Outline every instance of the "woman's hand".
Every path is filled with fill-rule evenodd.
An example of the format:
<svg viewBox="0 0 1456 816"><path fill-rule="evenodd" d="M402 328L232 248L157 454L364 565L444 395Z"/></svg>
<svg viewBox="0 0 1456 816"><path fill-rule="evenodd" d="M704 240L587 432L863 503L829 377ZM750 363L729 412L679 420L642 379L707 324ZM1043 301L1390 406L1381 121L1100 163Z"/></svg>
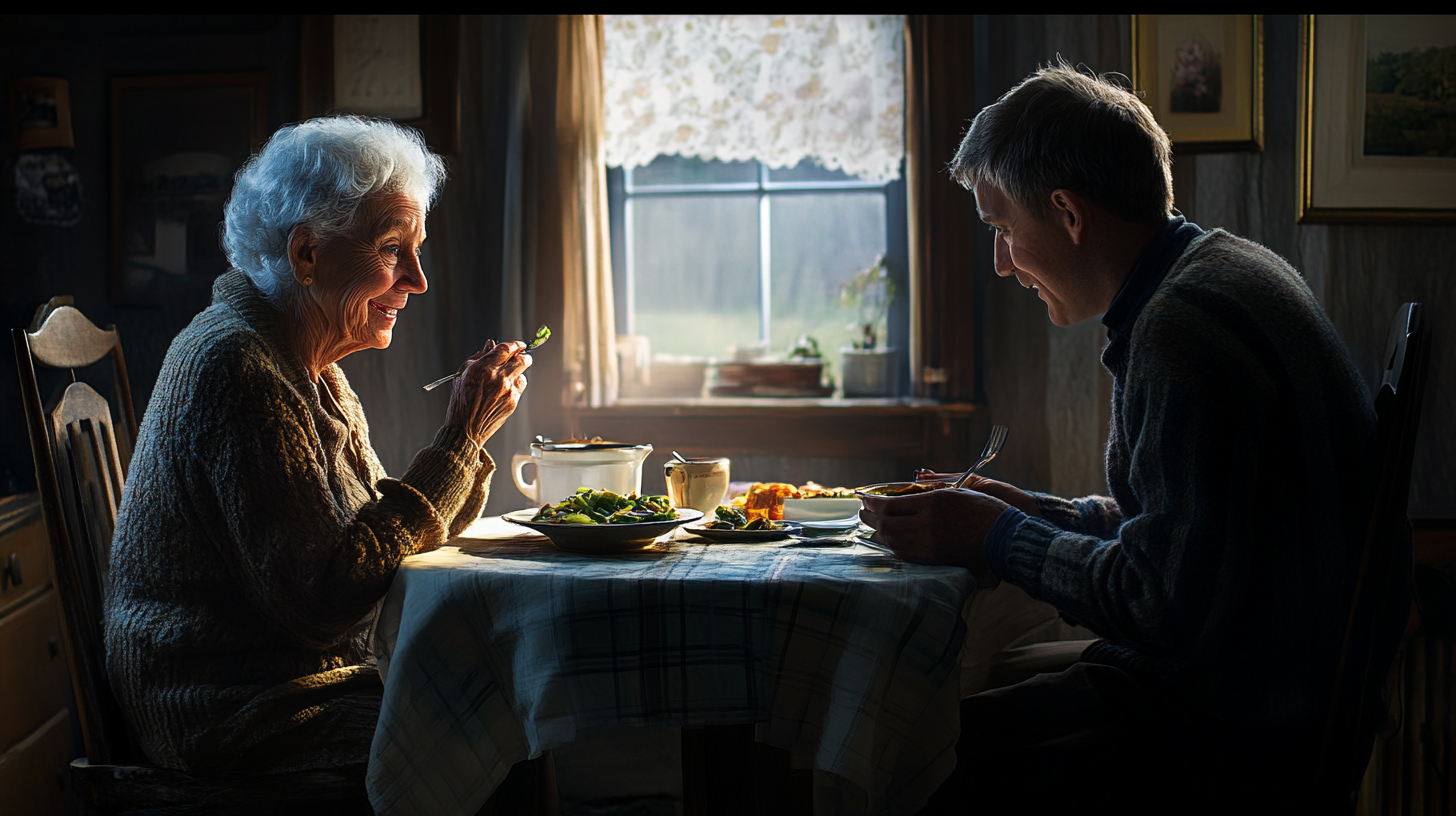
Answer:
<svg viewBox="0 0 1456 816"><path fill-rule="evenodd" d="M531 365L531 356L522 353L526 344L519 342L497 343L488 340L485 347L463 363L453 384L451 400L447 410L446 425L461 428L477 445L482 445L496 432L515 409L527 383L524 371Z"/></svg>

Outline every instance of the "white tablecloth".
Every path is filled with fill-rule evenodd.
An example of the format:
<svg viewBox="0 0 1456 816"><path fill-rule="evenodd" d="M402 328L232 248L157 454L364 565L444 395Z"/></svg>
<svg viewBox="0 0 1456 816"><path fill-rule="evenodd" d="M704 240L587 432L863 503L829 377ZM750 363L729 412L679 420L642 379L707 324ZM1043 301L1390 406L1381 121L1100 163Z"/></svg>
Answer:
<svg viewBox="0 0 1456 816"><path fill-rule="evenodd" d="M906 814L915 812L952 769L958 728L959 657L966 630L960 613L972 589L968 573L960 569L908 565L866 548L818 549L771 544L707 545L683 538L631 555L592 556L563 553L543 541L486 544L456 540L464 545L406 559L382 607L376 628L376 648L386 689L366 783L374 808L386 816L469 816L488 798L512 764L573 740L577 728L607 725L689 726L757 722L759 740L790 751L793 763L837 775L847 812Z"/></svg>

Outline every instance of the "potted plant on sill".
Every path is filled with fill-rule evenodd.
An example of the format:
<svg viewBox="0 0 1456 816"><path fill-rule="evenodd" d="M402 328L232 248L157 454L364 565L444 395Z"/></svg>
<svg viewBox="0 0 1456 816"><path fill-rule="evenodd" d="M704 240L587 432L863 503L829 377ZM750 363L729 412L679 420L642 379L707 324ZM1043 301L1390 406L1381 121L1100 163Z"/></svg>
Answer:
<svg viewBox="0 0 1456 816"><path fill-rule="evenodd" d="M844 397L894 396L897 390L895 349L881 345L886 335L886 324L889 308L895 296L895 286L889 275L884 255L878 255L870 267L859 271L841 288L840 303L852 309L857 317L853 326L857 335L853 345L841 348L841 379Z"/></svg>

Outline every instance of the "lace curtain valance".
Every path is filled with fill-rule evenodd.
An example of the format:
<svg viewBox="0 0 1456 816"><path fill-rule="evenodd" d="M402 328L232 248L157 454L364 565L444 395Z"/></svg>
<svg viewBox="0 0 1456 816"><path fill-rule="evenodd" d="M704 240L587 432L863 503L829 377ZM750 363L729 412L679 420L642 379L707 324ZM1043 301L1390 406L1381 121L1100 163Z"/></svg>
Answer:
<svg viewBox="0 0 1456 816"><path fill-rule="evenodd" d="M604 20L605 148L608 165L630 167L645 165L662 153L728 161L758 160L774 167L794 166L805 158L859 177L881 181L896 180L904 153L904 63L903 18L899 16L803 15L771 16L740 15L698 16L607 15Z"/></svg>

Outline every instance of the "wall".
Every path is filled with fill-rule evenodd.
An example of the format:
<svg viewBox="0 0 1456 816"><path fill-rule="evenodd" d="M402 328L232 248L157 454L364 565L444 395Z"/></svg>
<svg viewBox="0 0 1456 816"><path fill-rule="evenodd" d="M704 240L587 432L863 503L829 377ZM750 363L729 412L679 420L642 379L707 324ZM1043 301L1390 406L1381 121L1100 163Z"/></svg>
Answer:
<svg viewBox="0 0 1456 816"><path fill-rule="evenodd" d="M1296 174L1295 147L1299 37L1296 16L1270 15L1265 22L1266 147L1261 154L1201 155L1191 159L1195 186L1186 212L1203 227L1219 226L1263 244L1287 258L1304 275L1348 345L1356 365L1372 388L1378 385L1387 333L1398 305L1411 300L1424 303L1434 333L1427 390L1412 477L1411 515L1456 518L1456 335L1448 329L1456 313L1456 288L1451 260L1456 257L1456 226L1296 224L1294 220Z"/></svg>
<svg viewBox="0 0 1456 816"><path fill-rule="evenodd" d="M138 415L144 410L171 339L210 301L206 291L153 308L119 307L111 302L109 79L117 76L262 70L268 72L267 133L299 118L299 19L295 16L64 16L7 16L0 27L0 82L6 89L16 77L50 76L68 79L76 146L70 159L82 177L85 213L73 227L39 227L22 222L13 203L14 146L11 139L0 140L4 201L0 203L0 243L10 248L0 279L0 321L6 329L28 325L35 307L57 294L70 294L85 315L100 325L115 323L122 337ZM388 472L401 474L417 449L429 443L444 417L448 388L426 394L418 386L454 369L487 339L521 335L530 292L522 290L519 208L509 202L520 197L519 136L524 74L517 67L524 51L524 18L494 16L468 18L462 32L462 130L469 150L448 159L451 180L431 217L423 261L431 291L411 299L390 351L354 354L342 365L367 409L375 446ZM13 353L0 354L0 494L34 489L32 458L20 404ZM503 464L528 441L529 410L523 410L488 447ZM497 480L497 496L514 510L522 501L506 479ZM65 374L41 371L43 397Z"/></svg>
<svg viewBox="0 0 1456 816"><path fill-rule="evenodd" d="M0 244L8 248L0 276L0 323L7 330L28 325L36 306L59 294L72 294L79 309L97 324L115 323L123 342L138 415L144 410L170 341L208 302L205 294L152 308L113 306L109 290L111 262L109 78L156 74L264 71L268 73L267 115L268 131L297 118L297 19L278 16L187 17L94 15L69 17L31 15L6 17L0 24L0 86L8 90L16 77L45 76L68 79L75 141L71 159L82 181L84 212L80 223L70 227L33 226L22 221L16 213L13 173L15 153L13 139L0 138L0 197ZM33 466L20 400L14 358L7 335L6 352L0 355L0 493L34 489Z"/></svg>

